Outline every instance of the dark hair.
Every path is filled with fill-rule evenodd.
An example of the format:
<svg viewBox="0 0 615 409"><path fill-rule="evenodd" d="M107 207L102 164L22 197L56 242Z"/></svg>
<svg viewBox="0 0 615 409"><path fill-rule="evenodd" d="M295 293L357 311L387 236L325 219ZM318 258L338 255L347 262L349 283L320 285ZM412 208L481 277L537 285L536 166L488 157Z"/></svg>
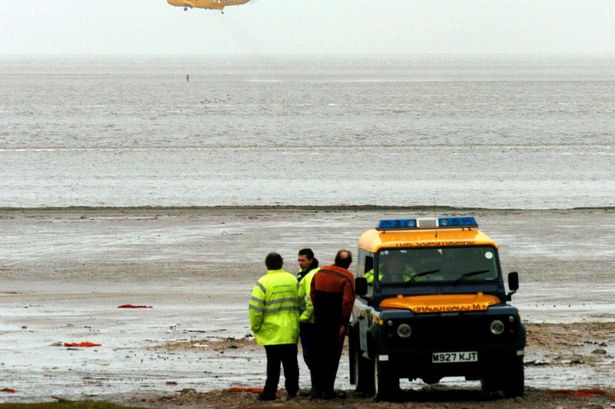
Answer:
<svg viewBox="0 0 615 409"><path fill-rule="evenodd" d="M334 264L339 267L346 268L348 268L352 262L352 253L348 250L342 249L337 252L335 259L335 263Z"/></svg>
<svg viewBox="0 0 615 409"><path fill-rule="evenodd" d="M275 252L272 252L267 255L265 260L265 264L268 270L278 270L282 268L283 264L283 259L281 255Z"/></svg>
<svg viewBox="0 0 615 409"><path fill-rule="evenodd" d="M314 259L314 252L309 248L305 248L300 250L299 249L298 256L305 256L309 259Z"/></svg>

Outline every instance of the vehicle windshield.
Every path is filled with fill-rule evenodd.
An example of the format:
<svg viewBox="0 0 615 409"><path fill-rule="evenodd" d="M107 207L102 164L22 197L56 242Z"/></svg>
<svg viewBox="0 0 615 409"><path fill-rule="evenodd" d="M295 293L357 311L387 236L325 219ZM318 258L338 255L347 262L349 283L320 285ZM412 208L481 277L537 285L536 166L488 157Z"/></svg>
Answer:
<svg viewBox="0 0 615 409"><path fill-rule="evenodd" d="M379 252L377 271L375 275L381 284L400 284L412 285L425 283L446 282L457 284L467 282L486 281L498 279L498 268L496 250L489 246L480 246L476 247L451 247L429 248L395 249L386 249Z"/></svg>

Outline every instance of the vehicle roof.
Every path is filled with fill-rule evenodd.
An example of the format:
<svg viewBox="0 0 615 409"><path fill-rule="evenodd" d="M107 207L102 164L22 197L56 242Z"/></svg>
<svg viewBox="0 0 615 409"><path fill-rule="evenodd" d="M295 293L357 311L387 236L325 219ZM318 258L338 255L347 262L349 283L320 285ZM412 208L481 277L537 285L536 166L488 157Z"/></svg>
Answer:
<svg viewBox="0 0 615 409"><path fill-rule="evenodd" d="M380 230L372 229L364 232L359 239L358 247L370 252L375 253L381 249L390 248L425 247L442 247L465 246L473 246L488 245L498 247L497 243L484 233L477 229L473 228L452 228L448 229L439 228L435 229L411 229L389 230Z"/></svg>

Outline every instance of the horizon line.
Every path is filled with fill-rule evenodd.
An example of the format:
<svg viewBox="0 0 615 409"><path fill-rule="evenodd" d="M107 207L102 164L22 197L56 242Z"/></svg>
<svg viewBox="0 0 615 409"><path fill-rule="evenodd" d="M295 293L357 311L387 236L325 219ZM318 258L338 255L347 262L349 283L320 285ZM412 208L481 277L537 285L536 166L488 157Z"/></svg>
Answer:
<svg viewBox="0 0 615 409"><path fill-rule="evenodd" d="M73 53L62 54L48 53L43 53L35 54L31 53L19 54L0 54L0 58L110 58L142 57L175 58L181 57L194 58L279 58L283 57L286 58L312 58L317 57L321 58L358 57L372 57L377 58L381 57L398 58L443 57L538 57L542 58L565 57L592 57L615 58L615 52L611 52L597 53L593 52L581 53L576 52L566 53L490 53L485 53L309 53L301 54L297 53L275 54L247 54L225 53L200 54L182 53L173 54L171 53L162 53L158 54L152 53L83 54Z"/></svg>

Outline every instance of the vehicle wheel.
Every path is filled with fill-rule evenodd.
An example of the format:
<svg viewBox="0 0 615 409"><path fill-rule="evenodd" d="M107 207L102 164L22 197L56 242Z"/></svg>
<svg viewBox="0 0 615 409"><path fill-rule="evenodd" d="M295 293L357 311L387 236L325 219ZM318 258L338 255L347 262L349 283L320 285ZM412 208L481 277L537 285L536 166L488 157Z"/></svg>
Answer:
<svg viewBox="0 0 615 409"><path fill-rule="evenodd" d="M374 379L375 395L376 401L392 401L399 393L399 378L391 373L391 369L387 367L387 362L380 362L377 354L374 358Z"/></svg>
<svg viewBox="0 0 615 409"><path fill-rule="evenodd" d="M421 379L423 380L423 382L428 384L430 385L437 384L440 382L440 378L434 377L425 377Z"/></svg>
<svg viewBox="0 0 615 409"><path fill-rule="evenodd" d="M497 371L494 369L489 370L485 376L481 380L482 389L484 393L490 393L498 391L502 391L506 397L518 397L524 395L524 374L523 357L514 357L503 364Z"/></svg>
<svg viewBox="0 0 615 409"><path fill-rule="evenodd" d="M491 373L480 379L482 392L488 394L494 392L498 390L498 387L496 379L497 379L497 375L495 373Z"/></svg>
<svg viewBox="0 0 615 409"><path fill-rule="evenodd" d="M372 396L375 394L374 379L374 361L363 357L360 350L355 349L354 354L354 361L356 378L356 393L366 396Z"/></svg>
<svg viewBox="0 0 615 409"><path fill-rule="evenodd" d="M505 378L503 384L503 391L506 397L519 397L524 395L524 370L523 357L515 357L512 361L510 365L505 369Z"/></svg>
<svg viewBox="0 0 615 409"><path fill-rule="evenodd" d="M356 361L357 357L356 351L357 347L356 344L355 337L353 337L353 331L354 332L352 327L350 327L351 332L349 332L348 340L349 348L348 352L349 362L349 381L351 385L357 385L357 366Z"/></svg>

